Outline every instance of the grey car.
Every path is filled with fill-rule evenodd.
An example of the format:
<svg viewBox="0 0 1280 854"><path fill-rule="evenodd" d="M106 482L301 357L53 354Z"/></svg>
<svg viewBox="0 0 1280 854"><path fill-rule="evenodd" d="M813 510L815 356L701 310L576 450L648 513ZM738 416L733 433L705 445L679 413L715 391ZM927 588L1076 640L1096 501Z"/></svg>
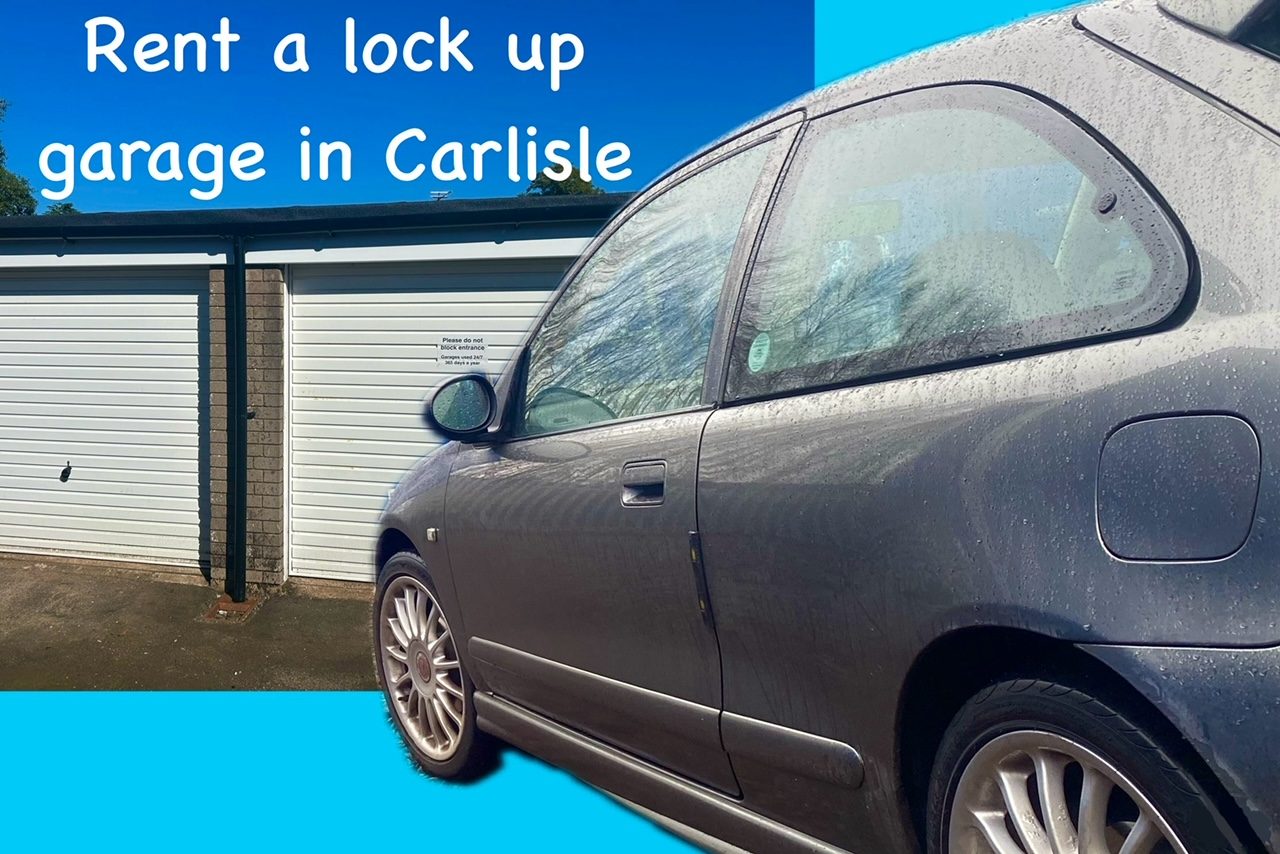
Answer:
<svg viewBox="0 0 1280 854"><path fill-rule="evenodd" d="M683 828L749 851L984 852L1043 854L1280 851L1280 3L1129 0L1050 16L905 58L811 94L713 145L636 196L575 264L502 377L460 376L437 390L427 418L450 441L424 459L391 495L377 552L376 659L393 718L419 765L437 777L472 777L489 767L496 739L520 746Z"/></svg>

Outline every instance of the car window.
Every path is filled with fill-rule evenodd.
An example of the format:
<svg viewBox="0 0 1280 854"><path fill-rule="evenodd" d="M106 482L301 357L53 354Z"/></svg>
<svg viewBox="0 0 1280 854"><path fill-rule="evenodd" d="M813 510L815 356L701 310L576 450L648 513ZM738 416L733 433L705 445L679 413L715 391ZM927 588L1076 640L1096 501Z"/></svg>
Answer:
<svg viewBox="0 0 1280 854"><path fill-rule="evenodd" d="M711 335L721 291L746 210L767 158L768 144L757 144L681 181L632 215L593 255L556 302L531 344L518 435L534 435L693 406L699 402Z"/></svg>
<svg viewBox="0 0 1280 854"><path fill-rule="evenodd" d="M1134 178L1092 138L1056 110L1024 93L990 86L954 86L913 92L817 119L807 129L768 224L745 297L729 367L729 397L742 397L845 382L1148 326L1166 317L1176 306L1187 281L1187 265L1175 227Z"/></svg>

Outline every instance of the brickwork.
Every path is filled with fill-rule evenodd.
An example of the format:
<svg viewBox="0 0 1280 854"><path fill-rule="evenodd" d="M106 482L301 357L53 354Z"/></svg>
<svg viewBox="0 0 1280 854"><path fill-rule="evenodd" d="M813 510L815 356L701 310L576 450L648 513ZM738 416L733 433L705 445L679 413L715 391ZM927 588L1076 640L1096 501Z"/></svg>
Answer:
<svg viewBox="0 0 1280 854"><path fill-rule="evenodd" d="M214 267L209 274L209 362L206 386L209 404L209 531L205 533L209 543L210 577L220 583L225 579L226 556L227 436L227 391L225 301L226 270Z"/></svg>
<svg viewBox="0 0 1280 854"><path fill-rule="evenodd" d="M286 291L283 272L275 268L247 270L247 327L248 391L249 407L257 414L248 424L247 552L248 582L278 585L283 579L284 532L284 448L285 394L283 345Z"/></svg>
<svg viewBox="0 0 1280 854"><path fill-rule="evenodd" d="M248 424L247 495L247 582L278 585L283 579L284 529L284 358L283 345L286 290L282 271L275 268L252 268L246 274L246 311L249 408L257 414ZM209 349L210 529L209 535L212 578L220 584L226 577L227 431L225 300L227 270L220 268L210 271Z"/></svg>

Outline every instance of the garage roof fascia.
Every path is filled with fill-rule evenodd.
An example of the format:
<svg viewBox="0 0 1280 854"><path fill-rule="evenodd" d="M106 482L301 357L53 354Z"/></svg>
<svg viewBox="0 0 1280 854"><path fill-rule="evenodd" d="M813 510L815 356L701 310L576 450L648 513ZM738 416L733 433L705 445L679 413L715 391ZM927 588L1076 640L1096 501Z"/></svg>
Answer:
<svg viewBox="0 0 1280 854"><path fill-rule="evenodd" d="M587 196L517 196L508 198L357 205L86 214L0 218L0 241L102 239L106 238L255 237L458 227L605 221L632 197L628 193Z"/></svg>
<svg viewBox="0 0 1280 854"><path fill-rule="evenodd" d="M494 199L337 206L81 214L56 217L0 217L0 270L30 268L217 266L232 264L231 243L238 240L249 254L249 263L281 263L280 250L327 249L307 257L309 261L371 260L431 260L448 257L529 257L572 256L631 196L625 193L589 196L544 197L528 196ZM407 250L416 244L424 247L418 254Z"/></svg>

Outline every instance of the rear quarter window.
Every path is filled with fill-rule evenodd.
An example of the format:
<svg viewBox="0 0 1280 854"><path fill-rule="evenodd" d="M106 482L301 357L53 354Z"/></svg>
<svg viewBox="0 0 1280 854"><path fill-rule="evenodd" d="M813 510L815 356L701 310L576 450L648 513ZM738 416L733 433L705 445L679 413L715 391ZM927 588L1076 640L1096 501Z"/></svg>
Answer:
<svg viewBox="0 0 1280 854"><path fill-rule="evenodd" d="M996 86L962 85L914 91L814 119L806 129L767 225L743 302L729 364L728 397L740 399L934 369L1153 327L1176 310L1188 285L1190 264L1177 226L1131 171L1068 116L1029 94Z"/></svg>

